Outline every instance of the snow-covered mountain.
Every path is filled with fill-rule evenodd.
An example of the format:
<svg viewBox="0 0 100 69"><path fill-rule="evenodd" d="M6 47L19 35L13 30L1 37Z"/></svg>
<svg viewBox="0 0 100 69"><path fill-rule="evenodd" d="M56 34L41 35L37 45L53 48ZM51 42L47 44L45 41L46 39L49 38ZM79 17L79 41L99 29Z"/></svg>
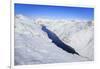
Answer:
<svg viewBox="0 0 100 69"><path fill-rule="evenodd" d="M74 21L76 20L53 20L45 19L47 20L43 19L37 19L37 22L36 23L45 25L51 30L57 34L61 40L67 44L68 44L73 47L73 48L79 52L80 52L81 55L88 57L92 60L93 60L93 50L94 36L94 31L93 33L94 30L93 21L87 21L83 20L85 21L79 20Z"/></svg>
<svg viewBox="0 0 100 69"><path fill-rule="evenodd" d="M15 18L15 65L19 65L36 64L54 63L65 62L69 62L84 61L93 60L93 41L93 21L89 21L71 20L55 20L51 19L39 18L34 19L21 15L16 15ZM47 33L43 32L41 28L42 28L41 25L45 25L48 29L54 32L64 43L69 45L77 51L81 56L71 54L65 51L58 47L53 43L51 39L49 39ZM86 57L88 58L85 58Z"/></svg>

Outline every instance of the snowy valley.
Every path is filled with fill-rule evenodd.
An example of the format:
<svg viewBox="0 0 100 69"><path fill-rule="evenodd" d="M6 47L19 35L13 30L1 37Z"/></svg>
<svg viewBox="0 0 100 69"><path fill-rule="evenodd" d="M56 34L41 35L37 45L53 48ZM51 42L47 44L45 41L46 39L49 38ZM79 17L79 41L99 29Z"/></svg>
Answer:
<svg viewBox="0 0 100 69"><path fill-rule="evenodd" d="M93 21L79 20L67 20L63 19L59 20L42 18L30 18L23 15L16 15L15 18L15 26L14 24L15 32L15 39L14 56L15 65L24 65L41 64L54 63L71 62L88 61L92 61L94 58L93 48L94 44L94 25ZM42 30L42 25L46 26L46 27L58 36L61 41L75 49L81 56L74 54L69 53L58 47L53 43L51 39L49 39L47 33Z"/></svg>

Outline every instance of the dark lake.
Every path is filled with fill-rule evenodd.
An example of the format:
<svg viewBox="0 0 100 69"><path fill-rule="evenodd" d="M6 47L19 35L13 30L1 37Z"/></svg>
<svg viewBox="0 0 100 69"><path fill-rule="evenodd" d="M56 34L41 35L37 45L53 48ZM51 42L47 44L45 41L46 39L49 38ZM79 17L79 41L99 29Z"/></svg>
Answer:
<svg viewBox="0 0 100 69"><path fill-rule="evenodd" d="M46 26L42 26L42 30L47 33L48 37L52 40L52 44L53 43L58 47L69 53L74 54L80 55L74 50L75 49L61 41L57 35L48 29L47 30Z"/></svg>

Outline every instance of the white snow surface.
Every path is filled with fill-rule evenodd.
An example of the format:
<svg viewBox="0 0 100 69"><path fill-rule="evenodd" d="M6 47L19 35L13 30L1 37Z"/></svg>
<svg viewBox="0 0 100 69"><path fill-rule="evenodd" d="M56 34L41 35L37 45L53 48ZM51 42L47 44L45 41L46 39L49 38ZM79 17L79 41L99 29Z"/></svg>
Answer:
<svg viewBox="0 0 100 69"><path fill-rule="evenodd" d="M93 25L93 21L89 21L71 20L55 20L51 19L39 18L34 19L21 15L16 15L15 18L15 47L14 51L15 55L14 57L15 65L26 65L39 64L54 63L71 62L88 61L92 60L94 59L93 48L94 42L93 35L94 37L93 32L94 30ZM69 45L77 51L81 56L75 55L72 54L65 51L58 47L53 43L51 39L49 39L47 34L41 30L41 24L46 26L49 30L53 31L64 43Z"/></svg>

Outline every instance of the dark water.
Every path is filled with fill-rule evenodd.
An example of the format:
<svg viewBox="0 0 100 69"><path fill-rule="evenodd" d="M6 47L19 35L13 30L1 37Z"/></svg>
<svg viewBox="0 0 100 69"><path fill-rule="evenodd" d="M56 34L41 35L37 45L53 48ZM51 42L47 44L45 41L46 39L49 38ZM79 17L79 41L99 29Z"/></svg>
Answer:
<svg viewBox="0 0 100 69"><path fill-rule="evenodd" d="M56 46L62 49L67 52L73 54L75 54L80 55L73 49L75 48L73 48L61 41L57 35L48 29L47 30L46 26L42 26L42 30L47 33L48 37L51 39L54 44L56 44Z"/></svg>

